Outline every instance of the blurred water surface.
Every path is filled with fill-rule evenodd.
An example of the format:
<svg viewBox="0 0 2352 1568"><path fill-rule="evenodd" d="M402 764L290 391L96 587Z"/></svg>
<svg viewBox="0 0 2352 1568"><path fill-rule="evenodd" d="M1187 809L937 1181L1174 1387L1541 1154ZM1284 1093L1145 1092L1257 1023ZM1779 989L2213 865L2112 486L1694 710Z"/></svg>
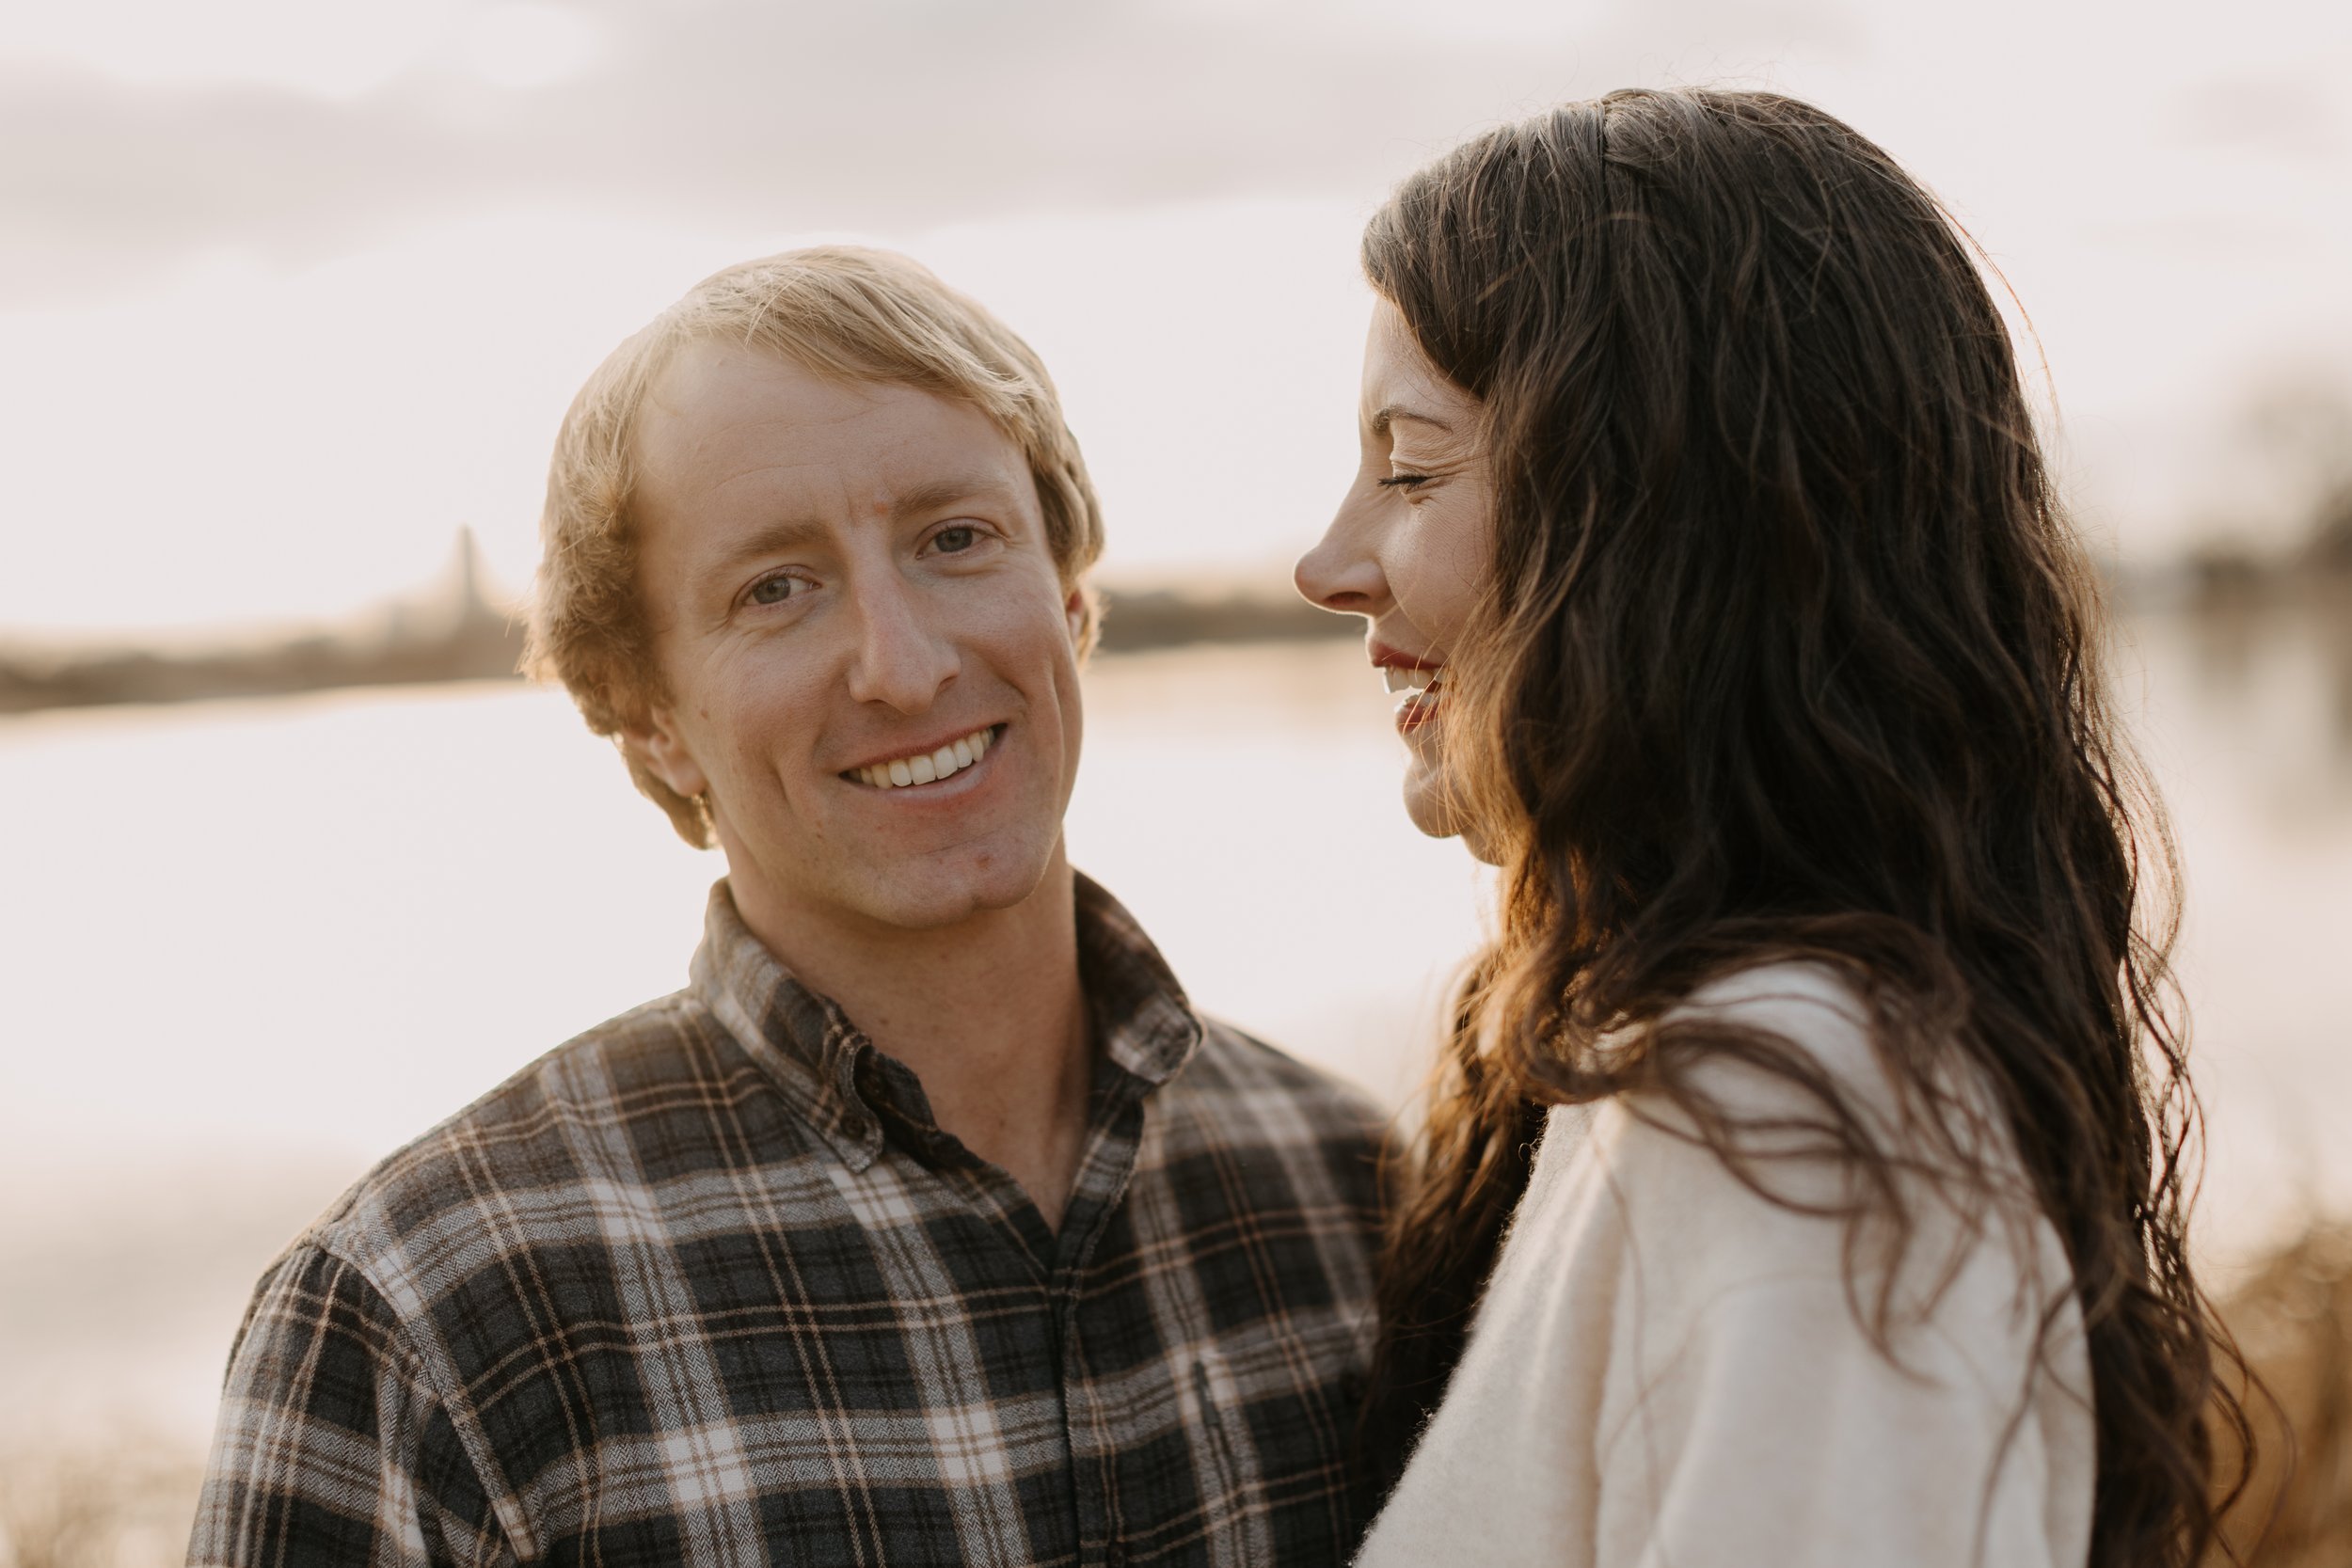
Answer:
<svg viewBox="0 0 2352 1568"><path fill-rule="evenodd" d="M202 1440L230 1337L255 1275L298 1227L374 1159L579 1029L681 983L717 860L679 845L560 695L500 684L155 709L56 713L0 724L0 1408L12 1438L55 1443L135 1429L182 1450ZM1422 1074L1449 980L1479 937L1484 878L1458 847L1414 835L1395 801L1401 754L1379 687L1354 644L1200 648L1099 660L1089 673L1085 762L1069 826L1073 855L1145 920L1199 1002L1400 1103ZM2352 1003L2352 633L2341 606L2268 613L2142 615L2122 628L2122 693L2176 817L2191 909L2183 955L2213 1133L2203 1246L2223 1269L2315 1208L2352 1209L2352 1059L2344 1021Z"/></svg>

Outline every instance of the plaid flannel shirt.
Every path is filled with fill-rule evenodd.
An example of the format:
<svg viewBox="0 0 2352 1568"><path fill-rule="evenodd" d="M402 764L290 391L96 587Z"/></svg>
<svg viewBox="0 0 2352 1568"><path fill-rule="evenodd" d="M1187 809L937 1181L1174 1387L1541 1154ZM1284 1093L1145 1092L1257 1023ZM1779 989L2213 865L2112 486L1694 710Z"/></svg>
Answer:
<svg viewBox="0 0 2352 1568"><path fill-rule="evenodd" d="M1359 1098L1261 1043L1195 1015L1151 943L1115 899L1080 879L1080 959L1100 1047L1084 1162L1057 1235L1011 1180L937 1127L913 1072L873 1048L834 1005L797 985L745 928L720 883L688 990L612 1021L558 1049L373 1171L265 1274L235 1346L189 1559L192 1563L1006 1564L1303 1564L1341 1560L1362 1524L1345 1467L1367 1345L1375 1116Z"/></svg>

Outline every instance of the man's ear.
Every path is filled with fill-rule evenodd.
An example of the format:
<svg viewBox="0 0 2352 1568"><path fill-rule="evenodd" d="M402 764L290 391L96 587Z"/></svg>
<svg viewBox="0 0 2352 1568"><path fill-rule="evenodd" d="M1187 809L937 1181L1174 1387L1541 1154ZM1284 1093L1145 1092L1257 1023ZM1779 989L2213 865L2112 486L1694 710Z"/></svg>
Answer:
<svg viewBox="0 0 2352 1568"><path fill-rule="evenodd" d="M652 775L677 795L690 800L706 793L709 782L678 730L673 712L664 705L651 705L645 711L644 722L623 728L621 738L625 749Z"/></svg>
<svg viewBox="0 0 2352 1568"><path fill-rule="evenodd" d="M1065 602L1065 610L1069 632L1073 644L1079 642L1083 637L1086 621L1086 594L1083 587L1073 587L1068 593Z"/></svg>

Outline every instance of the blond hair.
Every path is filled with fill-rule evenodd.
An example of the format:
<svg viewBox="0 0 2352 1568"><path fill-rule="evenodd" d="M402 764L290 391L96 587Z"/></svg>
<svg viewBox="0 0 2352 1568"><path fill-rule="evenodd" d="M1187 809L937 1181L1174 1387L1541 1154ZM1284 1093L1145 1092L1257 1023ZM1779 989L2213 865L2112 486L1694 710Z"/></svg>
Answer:
<svg viewBox="0 0 2352 1568"><path fill-rule="evenodd" d="M635 423L649 388L684 344L717 340L767 349L816 373L839 379L903 385L976 406L1016 444L1029 466L1041 504L1048 545L1064 585L1081 594L1080 654L1093 643L1098 608L1082 578L1102 552L1100 507L1050 378L1033 350L992 315L909 258L862 247L820 245L743 262L707 278L613 352L591 376L567 411L555 443L541 526L543 550L524 660L526 673L560 682L572 695L592 731L617 739L636 787L663 809L681 836L699 848L712 846L711 823L703 802L670 790L627 742L628 731L644 728L663 690L637 580Z"/></svg>

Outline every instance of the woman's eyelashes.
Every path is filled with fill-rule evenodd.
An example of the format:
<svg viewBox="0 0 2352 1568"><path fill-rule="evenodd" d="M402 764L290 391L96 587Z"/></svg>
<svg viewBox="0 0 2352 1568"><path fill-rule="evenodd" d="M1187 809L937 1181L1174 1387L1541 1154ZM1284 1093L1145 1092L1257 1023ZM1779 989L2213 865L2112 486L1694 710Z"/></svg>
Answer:
<svg viewBox="0 0 2352 1568"><path fill-rule="evenodd" d="M1408 493L1429 483L1437 476L1422 473L1401 472L1378 479L1376 483L1382 487L1403 489Z"/></svg>

